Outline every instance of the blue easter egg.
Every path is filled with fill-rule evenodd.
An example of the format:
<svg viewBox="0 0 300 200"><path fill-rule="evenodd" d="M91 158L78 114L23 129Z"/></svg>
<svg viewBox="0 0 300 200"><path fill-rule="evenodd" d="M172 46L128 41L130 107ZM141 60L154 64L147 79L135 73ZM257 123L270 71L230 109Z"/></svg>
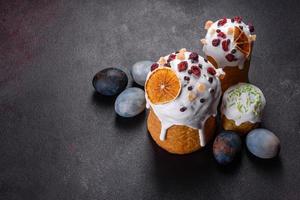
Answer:
<svg viewBox="0 0 300 200"><path fill-rule="evenodd" d="M125 72L117 68L107 68L100 71L96 74L95 75L92 82L94 87L97 92L103 95L110 96L112 96L118 94L123 91L126 87L128 83L128 78Z"/></svg>
<svg viewBox="0 0 300 200"><path fill-rule="evenodd" d="M239 135L233 132L225 131L219 134L215 139L213 145L213 153L216 160L219 164L225 165L231 163L239 152L240 152L242 143Z"/></svg>
<svg viewBox="0 0 300 200"><path fill-rule="evenodd" d="M145 92L142 89L133 87L132 88L128 88L121 93L117 98L115 102L115 110L117 114L123 117L132 117L137 115L142 112L145 108L146 104L145 96Z"/></svg>
<svg viewBox="0 0 300 200"><path fill-rule="evenodd" d="M272 132L266 129L260 128L259 129L255 129L248 133L247 137L246 138L246 144L249 151L256 156L260 158L266 159L273 158L277 156L280 150L280 142L277 136Z"/></svg>
<svg viewBox="0 0 300 200"><path fill-rule="evenodd" d="M132 67L131 73L133 78L136 83L142 86L144 86L148 73L151 71L151 65L154 63L151 61L138 61L140 62L136 62Z"/></svg>

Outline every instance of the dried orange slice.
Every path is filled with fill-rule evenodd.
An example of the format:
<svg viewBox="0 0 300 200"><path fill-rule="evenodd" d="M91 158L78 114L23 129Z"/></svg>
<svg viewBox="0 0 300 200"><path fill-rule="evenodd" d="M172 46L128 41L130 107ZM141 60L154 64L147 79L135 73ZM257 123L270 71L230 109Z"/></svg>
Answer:
<svg viewBox="0 0 300 200"><path fill-rule="evenodd" d="M235 26L234 29L234 42L237 49L240 50L247 58L250 54L251 50L251 42L249 38L247 36L244 31L242 31L239 27Z"/></svg>
<svg viewBox="0 0 300 200"><path fill-rule="evenodd" d="M146 80L145 89L146 93L151 103L156 104L162 104L167 103L177 98L181 90L181 86L180 81L175 72L173 69L166 67L159 67L151 73L147 81Z"/></svg>

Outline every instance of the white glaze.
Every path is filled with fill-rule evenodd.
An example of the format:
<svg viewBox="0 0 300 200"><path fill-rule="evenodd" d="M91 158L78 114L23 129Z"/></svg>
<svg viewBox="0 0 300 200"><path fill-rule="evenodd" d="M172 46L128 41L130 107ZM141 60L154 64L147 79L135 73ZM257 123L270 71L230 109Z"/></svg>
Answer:
<svg viewBox="0 0 300 200"><path fill-rule="evenodd" d="M238 66L239 69L243 69L245 60L247 59L245 55L240 51L237 48L235 53L233 54L237 60L235 61L230 62L224 57L229 53L230 53L232 49L236 49L235 48L233 33L228 35L228 31L230 27L232 29L236 26L242 26L243 28L244 33L249 37L247 38L251 38L251 34L248 25L247 25L243 22L239 23L235 21L231 23L231 19L227 19L227 23L222 26L218 26L218 22L219 20L215 22L208 28L207 33L205 37L205 43L203 47L203 52L204 50L205 55L210 56L217 62L218 68L230 67L234 67ZM226 39L224 40L230 39L229 50L230 51L224 51L222 47L222 43L223 39L217 36L218 33L216 31L217 29L226 34ZM219 39L221 40L220 44L216 47L212 45L212 41L215 39Z"/></svg>
<svg viewBox="0 0 300 200"><path fill-rule="evenodd" d="M177 75L180 80L181 84L181 91L178 97L174 100L170 102L163 104L156 105L151 103L148 98L146 93L147 108L151 107L156 115L159 119L161 123L161 127L160 140L165 140L167 129L173 125L184 125L195 129L199 129L199 137L201 146L205 146L206 143L205 138L205 130L203 130L206 120L211 116L216 116L217 112L217 108L221 94L221 90L220 83L218 76L224 73L222 69L216 69L216 75L212 75L207 72L207 67L213 67L213 65L208 62L206 63L202 57L198 56L199 62L194 63L193 64L189 58L190 52L184 52L185 58L184 60L180 60L176 57L173 61L170 62L171 67ZM202 64L201 75L199 78L192 74L188 74L188 70L191 69L191 66L199 66L197 65ZM187 61L188 67L186 71L179 72L178 68L178 64L183 61ZM198 91L197 87L200 83L205 84L206 88L202 93ZM191 101L188 96L191 91L195 94L195 99ZM184 76L190 76L190 82L184 80ZM184 106L187 108L184 112L180 111L180 108ZM211 84L207 79L212 76L213 81ZM191 90L187 90L188 86L192 86L194 88ZM205 99L204 103L199 102L201 98ZM208 91L212 89L214 89L213 94ZM169 55L168 55L163 58L166 60L168 59ZM152 73L148 73L147 81L148 79L151 74Z"/></svg>
<svg viewBox="0 0 300 200"><path fill-rule="evenodd" d="M239 83L227 89L224 94L223 97L221 109L222 113L229 119L233 120L237 126L245 122L249 122L254 123L261 121L262 111L265 106L266 102L265 98L261 90L257 87L251 84L247 83Z"/></svg>

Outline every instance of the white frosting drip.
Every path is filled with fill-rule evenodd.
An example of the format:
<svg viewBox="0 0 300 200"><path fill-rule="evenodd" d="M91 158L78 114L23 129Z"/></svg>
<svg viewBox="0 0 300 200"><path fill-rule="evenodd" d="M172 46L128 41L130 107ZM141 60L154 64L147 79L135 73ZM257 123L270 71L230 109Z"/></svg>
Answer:
<svg viewBox="0 0 300 200"><path fill-rule="evenodd" d="M239 83L227 89L223 96L222 104L221 109L223 114L229 119L233 120L237 126L245 122L249 122L254 123L261 121L262 111L265 106L266 102L265 98L261 90L257 87L251 84L247 83Z"/></svg>
<svg viewBox="0 0 300 200"><path fill-rule="evenodd" d="M189 58L190 52L184 52L185 58L183 61L176 58L170 62L171 67L175 72L180 80L182 89L178 97L174 100L168 103L155 105L150 102L147 96L147 91L146 96L147 104L150 105L154 112L161 122L161 127L160 140L165 140L167 129L173 125L184 125L195 129L199 129L200 146L205 146L206 142L203 128L206 121L210 116L216 116L217 112L217 108L221 94L220 82L218 76L223 73L222 69L215 69L211 63L207 62L200 56L198 56L199 62L193 63ZM188 71L193 66L199 66L200 63L202 65L201 76L197 77L193 74L189 74ZM184 71L178 71L178 64L185 60L188 64L188 68ZM207 72L207 68L213 67L216 71L216 75L212 75ZM202 93L196 88L200 84L205 84L205 89ZM186 76L190 77L189 81L183 79ZM211 76L212 82L211 84L208 80ZM179 110L185 106L185 111ZM167 60L169 56L168 55L163 58ZM190 90L187 90L190 86L194 87ZM204 102L200 102L200 99L204 99ZM151 73L149 73L147 79L148 79ZM209 91L213 89L211 93Z"/></svg>
<svg viewBox="0 0 300 200"><path fill-rule="evenodd" d="M231 19L227 19L227 23L222 26L218 26L218 22L219 20L213 23L209 28L205 37L205 43L203 47L203 51L207 56L211 56L217 62L218 68L230 67L234 67L238 66L240 68L238 69L243 69L244 63L246 59L246 57L242 52L237 49L236 48L236 52L232 55L234 55L236 59L236 61L229 62L225 57L228 53L230 53L232 49L235 49L234 38L233 33L229 34L228 35L228 31L231 27L232 30L235 26L242 26L244 32L248 37L252 37L251 36L248 25L247 25L243 22L239 23L235 21L231 23ZM228 47L229 49L228 51L224 51L222 47L222 41L229 39L230 43ZM218 33L216 31L217 29L226 34L226 39L223 39L217 36ZM215 39L220 39L220 42L218 46L213 46L211 42Z"/></svg>
<svg viewBox="0 0 300 200"><path fill-rule="evenodd" d="M200 146L202 147L206 145L206 141L204 131L201 129L198 130L199 134L200 142Z"/></svg>

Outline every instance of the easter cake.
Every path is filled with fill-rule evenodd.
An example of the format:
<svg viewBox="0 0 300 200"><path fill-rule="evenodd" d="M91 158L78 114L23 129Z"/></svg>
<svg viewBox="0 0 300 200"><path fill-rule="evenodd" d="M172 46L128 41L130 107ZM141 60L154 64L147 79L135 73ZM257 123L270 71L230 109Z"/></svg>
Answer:
<svg viewBox="0 0 300 200"><path fill-rule="evenodd" d="M232 86L227 90L225 92L223 96L221 108L222 118L222 125L225 130L229 130L237 132L243 135L247 133L258 126L258 125L261 120L263 110L265 106L266 102L265 98L261 90L257 87L251 84L247 83L239 83L239 84Z"/></svg>
<svg viewBox="0 0 300 200"><path fill-rule="evenodd" d="M150 110L148 117L147 124L149 132L156 143L161 147L171 153L180 154L185 154L193 152L205 146L209 140L213 137L216 125L215 117L217 113L217 109L221 94L221 85L218 77L223 73L222 69L215 69L211 63L194 52L189 52L182 48L181 50L160 58L159 61L151 66L151 71L148 75L145 85L145 93L147 106Z"/></svg>
<svg viewBox="0 0 300 200"><path fill-rule="evenodd" d="M231 19L225 18L221 19L215 22L210 21L210 20L206 22L205 27L207 31L205 38L201 40L203 46L203 50L208 60L217 68L223 68L226 75L221 81L222 91L224 92L227 88L240 82L248 82L248 74L252 50L253 45L253 41L256 39L256 35L252 34L254 32L254 28L252 24L247 25L242 21L241 17L235 17Z"/></svg>

